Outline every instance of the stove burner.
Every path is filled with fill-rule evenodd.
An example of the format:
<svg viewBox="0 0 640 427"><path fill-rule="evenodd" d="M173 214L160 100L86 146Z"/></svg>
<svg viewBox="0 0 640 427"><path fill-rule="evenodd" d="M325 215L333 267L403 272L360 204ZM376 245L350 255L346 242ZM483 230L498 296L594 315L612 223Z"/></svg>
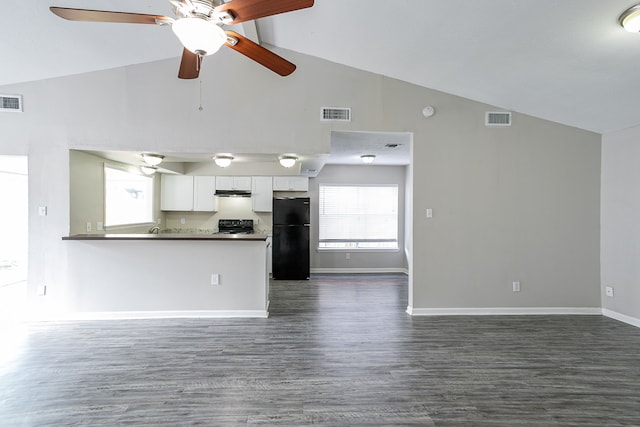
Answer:
<svg viewBox="0 0 640 427"><path fill-rule="evenodd" d="M220 219L218 227L218 234L249 234L253 233L253 219Z"/></svg>

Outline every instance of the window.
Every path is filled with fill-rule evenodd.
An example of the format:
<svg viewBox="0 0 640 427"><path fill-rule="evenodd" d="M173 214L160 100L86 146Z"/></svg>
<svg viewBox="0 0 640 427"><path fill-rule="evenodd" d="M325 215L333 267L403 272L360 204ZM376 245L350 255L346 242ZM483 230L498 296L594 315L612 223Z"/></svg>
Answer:
<svg viewBox="0 0 640 427"><path fill-rule="evenodd" d="M319 184L319 249L398 249L398 185L373 185L369 186L335 185Z"/></svg>
<svg viewBox="0 0 640 427"><path fill-rule="evenodd" d="M153 221L153 178L135 173L109 165L105 164L104 168L105 184L105 226L129 225L134 224L149 223Z"/></svg>

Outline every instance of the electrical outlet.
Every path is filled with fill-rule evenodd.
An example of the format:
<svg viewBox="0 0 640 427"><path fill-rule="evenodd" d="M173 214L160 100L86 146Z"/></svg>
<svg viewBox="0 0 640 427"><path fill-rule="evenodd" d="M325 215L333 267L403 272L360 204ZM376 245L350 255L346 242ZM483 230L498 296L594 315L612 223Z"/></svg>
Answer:
<svg viewBox="0 0 640 427"><path fill-rule="evenodd" d="M426 210L426 218L433 218L433 209L429 208L427 209Z"/></svg>
<svg viewBox="0 0 640 427"><path fill-rule="evenodd" d="M345 255L345 259L348 260L352 259L351 258L351 257L350 253L346 253Z"/></svg>
<svg viewBox="0 0 640 427"><path fill-rule="evenodd" d="M515 292L520 292L520 283L519 281L515 281L513 282L512 283L512 291Z"/></svg>
<svg viewBox="0 0 640 427"><path fill-rule="evenodd" d="M46 294L46 286L44 285L39 285L37 288L37 295L40 296L45 296Z"/></svg>
<svg viewBox="0 0 640 427"><path fill-rule="evenodd" d="M211 285L220 285L220 275L216 273L212 273L214 274L211 274Z"/></svg>
<svg viewBox="0 0 640 427"><path fill-rule="evenodd" d="M87 222L86 225L86 232L88 232L88 233L92 231L92 226L91 222Z"/></svg>
<svg viewBox="0 0 640 427"><path fill-rule="evenodd" d="M103 222L98 221L96 224L96 231L103 231Z"/></svg>
<svg viewBox="0 0 640 427"><path fill-rule="evenodd" d="M38 207L38 215L41 216L46 216L47 214L47 207L45 206L42 206Z"/></svg>
<svg viewBox="0 0 640 427"><path fill-rule="evenodd" d="M185 217L181 217L180 219L180 223L183 225L187 224L186 223L186 219Z"/></svg>
<svg viewBox="0 0 640 427"><path fill-rule="evenodd" d="M607 298L608 297L614 297L614 288L610 286L606 286L605 290Z"/></svg>

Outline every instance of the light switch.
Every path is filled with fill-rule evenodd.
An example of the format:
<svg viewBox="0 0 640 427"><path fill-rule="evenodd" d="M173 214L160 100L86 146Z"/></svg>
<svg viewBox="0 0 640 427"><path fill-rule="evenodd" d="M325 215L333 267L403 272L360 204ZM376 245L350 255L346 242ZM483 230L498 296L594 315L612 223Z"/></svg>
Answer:
<svg viewBox="0 0 640 427"><path fill-rule="evenodd" d="M46 216L47 214L47 207L45 206L39 206L38 209L38 215L41 216Z"/></svg>
<svg viewBox="0 0 640 427"><path fill-rule="evenodd" d="M433 216L433 209L429 208L427 209L426 210L426 218L432 218Z"/></svg>

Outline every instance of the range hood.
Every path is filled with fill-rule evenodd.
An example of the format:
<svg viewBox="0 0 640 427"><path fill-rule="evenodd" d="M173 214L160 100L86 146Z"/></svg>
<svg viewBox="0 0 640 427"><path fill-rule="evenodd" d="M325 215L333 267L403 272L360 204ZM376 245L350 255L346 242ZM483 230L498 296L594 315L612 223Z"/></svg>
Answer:
<svg viewBox="0 0 640 427"><path fill-rule="evenodd" d="M251 197L251 191L247 190L216 190L214 195L220 197Z"/></svg>

